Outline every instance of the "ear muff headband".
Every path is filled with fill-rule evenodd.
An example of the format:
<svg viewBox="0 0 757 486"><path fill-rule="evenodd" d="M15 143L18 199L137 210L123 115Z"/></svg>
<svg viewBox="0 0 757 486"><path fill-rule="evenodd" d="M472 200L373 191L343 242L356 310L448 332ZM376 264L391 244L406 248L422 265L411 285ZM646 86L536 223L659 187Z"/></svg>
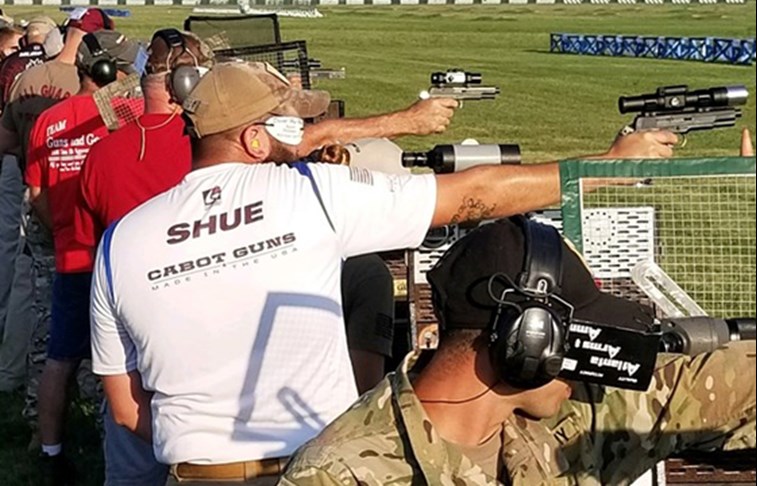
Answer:
<svg viewBox="0 0 757 486"><path fill-rule="evenodd" d="M491 295L499 303L494 319L490 340L490 356L492 365L501 380L517 388L526 389L538 388L553 380L561 369L563 357L566 351L566 333L572 310L568 304L554 294L561 287L562 239L554 228L519 217L514 220L523 230L525 256L522 271L515 282L503 275L494 275L489 283L490 295L495 280L500 277L507 281L507 289L499 296Z"/></svg>
<svg viewBox="0 0 757 486"><path fill-rule="evenodd" d="M117 79L117 67L116 63L110 55L102 48L94 34L88 33L83 37L83 41L92 56L94 60L87 73L97 85L101 87L113 82Z"/></svg>

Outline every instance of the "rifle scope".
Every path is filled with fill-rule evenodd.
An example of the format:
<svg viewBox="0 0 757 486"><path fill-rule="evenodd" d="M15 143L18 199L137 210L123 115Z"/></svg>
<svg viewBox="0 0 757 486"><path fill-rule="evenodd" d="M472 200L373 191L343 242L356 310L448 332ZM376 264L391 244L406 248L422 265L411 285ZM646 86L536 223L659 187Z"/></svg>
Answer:
<svg viewBox="0 0 757 486"><path fill-rule="evenodd" d="M741 318L719 319L703 316L695 317L670 318L663 321L663 331L660 343L660 350L664 352L693 355L712 351L732 341L753 340L757 339L757 326L755 318Z"/></svg>
<svg viewBox="0 0 757 486"><path fill-rule="evenodd" d="M688 86L683 85L677 86L659 87L655 94L645 94L637 96L619 97L618 104L620 113L674 111L686 109L694 109L711 108L744 105L747 100L749 93L744 85L739 85L723 87L715 87L693 91L689 91Z"/></svg>
<svg viewBox="0 0 757 486"><path fill-rule="evenodd" d="M521 164L520 146L503 144L463 145L457 144L455 145L438 145L428 152L403 152L402 157L402 166L407 167L429 167L436 173L449 173L456 172L480 165Z"/></svg>
<svg viewBox="0 0 757 486"><path fill-rule="evenodd" d="M445 72L433 72L431 75L431 84L436 86L449 85L480 85L482 82L482 77L481 73L474 73L456 69L452 69Z"/></svg>

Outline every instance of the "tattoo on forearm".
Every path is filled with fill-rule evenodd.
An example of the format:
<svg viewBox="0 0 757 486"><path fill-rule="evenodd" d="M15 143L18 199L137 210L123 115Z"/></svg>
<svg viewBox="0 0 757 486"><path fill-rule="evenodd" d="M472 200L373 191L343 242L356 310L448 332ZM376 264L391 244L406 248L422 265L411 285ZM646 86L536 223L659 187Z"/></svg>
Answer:
<svg viewBox="0 0 757 486"><path fill-rule="evenodd" d="M489 218L493 213L496 208L496 204L489 207L480 199L469 196L465 196L455 215L451 219L451 224L455 224L468 221L476 221Z"/></svg>

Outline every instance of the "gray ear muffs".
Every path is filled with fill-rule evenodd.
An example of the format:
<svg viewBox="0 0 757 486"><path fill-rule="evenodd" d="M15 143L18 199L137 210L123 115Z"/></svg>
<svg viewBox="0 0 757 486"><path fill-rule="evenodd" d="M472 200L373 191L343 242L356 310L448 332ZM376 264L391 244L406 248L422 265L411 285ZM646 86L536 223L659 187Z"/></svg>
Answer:
<svg viewBox="0 0 757 486"><path fill-rule="evenodd" d="M170 82L170 89L172 97L179 103L182 103L186 99L197 84L202 76L196 66L179 66L171 71L169 82Z"/></svg>
<svg viewBox="0 0 757 486"><path fill-rule="evenodd" d="M157 31L152 38L161 38L169 48L169 53L166 63L169 71L168 78L168 89L173 100L180 104L186 99L199 81L201 76L196 56L192 52L187 49L186 43L183 34L176 29L172 28L168 28ZM178 58L186 52L193 59L194 65L187 65L175 67L172 65L171 58ZM181 48L182 52L175 56L173 54L173 50L177 48Z"/></svg>

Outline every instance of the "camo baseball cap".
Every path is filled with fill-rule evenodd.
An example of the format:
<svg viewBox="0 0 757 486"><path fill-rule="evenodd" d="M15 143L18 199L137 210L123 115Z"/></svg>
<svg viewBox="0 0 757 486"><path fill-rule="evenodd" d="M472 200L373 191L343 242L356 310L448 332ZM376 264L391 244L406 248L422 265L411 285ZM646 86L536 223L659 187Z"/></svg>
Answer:
<svg viewBox="0 0 757 486"><path fill-rule="evenodd" d="M94 37L106 57L109 57L115 61L118 69L128 74L137 73L133 65L139 55L140 47L138 43L129 39L122 34L116 31L106 30L100 30L86 35ZM103 58L103 54L99 54L91 51L88 43L84 41L79 45L77 56L77 66L89 72L95 63Z"/></svg>
<svg viewBox="0 0 757 486"><path fill-rule="evenodd" d="M497 306L489 295L488 284L490 277L496 273L503 273L516 282L523 271L526 258L525 238L522 226L513 217L481 225L453 245L426 275L431 286L435 311L445 329L489 329ZM562 241L562 282L558 295L574 307L574 319L607 324L647 332L654 322L654 314L650 308L630 300L614 296L601 291L583 260L572 246Z"/></svg>
<svg viewBox="0 0 757 486"><path fill-rule="evenodd" d="M148 57L146 68L147 74L155 74L164 73L179 66L189 65L190 66L195 64L201 67L212 68L214 61L214 52L205 42L192 32L169 29L159 29L154 35L147 49ZM183 45L173 46L168 44L166 37L160 35L159 32L172 31L182 37Z"/></svg>
<svg viewBox="0 0 757 486"><path fill-rule="evenodd" d="M293 88L285 76L267 63L224 62L216 64L198 83L183 104L186 119L191 123L189 131L193 137L198 138L232 129L261 119L267 115L294 116L302 118L312 118L325 112L331 99L327 92L315 90L304 90Z"/></svg>

